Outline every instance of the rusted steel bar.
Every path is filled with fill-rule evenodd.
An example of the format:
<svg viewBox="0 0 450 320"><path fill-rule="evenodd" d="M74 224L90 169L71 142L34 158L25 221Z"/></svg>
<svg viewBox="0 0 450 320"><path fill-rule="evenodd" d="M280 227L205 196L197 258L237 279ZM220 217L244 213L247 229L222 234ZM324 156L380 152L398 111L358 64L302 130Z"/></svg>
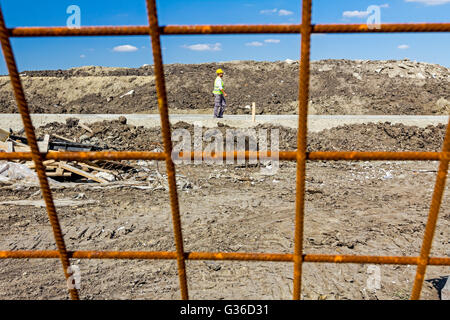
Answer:
<svg viewBox="0 0 450 320"><path fill-rule="evenodd" d="M450 153L434 152L385 152L381 151L373 152L346 151L334 152L322 152L311 152L307 154L307 159L312 161L323 160L332 160L336 161L340 160L353 161L438 161L441 159L450 159Z"/></svg>
<svg viewBox="0 0 450 320"><path fill-rule="evenodd" d="M281 34L299 34L301 29L301 25L295 24L291 24L289 25L193 25L179 26L175 25L163 26L161 28L161 34L166 35L186 35L229 34L262 34L266 33Z"/></svg>
<svg viewBox="0 0 450 320"><path fill-rule="evenodd" d="M394 24L380 24L380 28L371 28L366 24L327 24L313 25L312 30L313 33L406 33L410 32L414 33L423 32L450 32L450 23L396 23Z"/></svg>
<svg viewBox="0 0 450 320"><path fill-rule="evenodd" d="M414 265L418 264L419 257L396 256L374 256L340 255L315 255L306 254L304 257L304 262L325 263L350 263L381 264L386 264L409 265ZM430 265L450 265L450 258L446 257L437 257L433 258L430 258Z"/></svg>
<svg viewBox="0 0 450 320"><path fill-rule="evenodd" d="M7 29L10 37L55 37L78 36L143 36L149 34L149 26L89 26L77 28L57 27L19 27ZM299 34L301 31L301 24L291 24L287 25L177 25L159 26L160 35L186 35L229 34ZM379 29L369 29L368 24L320 24L312 25L311 33L381 33L436 32L450 32L450 23L398 23L394 24L381 24Z"/></svg>
<svg viewBox="0 0 450 320"><path fill-rule="evenodd" d="M304 220L306 171L307 151L307 120L309 93L310 71L310 52L311 28L312 0L302 0L302 18L301 41L301 54L299 76L299 94L298 98L299 102L297 152L296 187L295 233L294 236L294 268L293 291L293 299L298 301L301 297L302 265L303 263L303 242Z"/></svg>
<svg viewBox="0 0 450 320"><path fill-rule="evenodd" d="M450 153L436 152L370 152L348 151L315 151L306 153L306 159L312 161L340 161L344 160L349 161L366 161L370 160L375 161L438 161L442 159L450 159ZM247 160L251 159L264 160L297 161L297 151L260 152L246 151L235 151L233 152L212 153L198 152L192 152L188 155L181 152L176 159L180 160L185 159L189 160L200 159L214 159L225 160L229 157L235 159L243 159Z"/></svg>
<svg viewBox="0 0 450 320"><path fill-rule="evenodd" d="M441 162L437 174L436 181L431 203L427 222L424 234L419 263L417 269L413 288L411 298L413 300L419 300L424 279L429 257L435 231L441 204L446 182L449 166L449 159L439 161ZM446 152L450 151L450 117L447 126L446 135L443 144L442 151Z"/></svg>
<svg viewBox="0 0 450 320"><path fill-rule="evenodd" d="M175 165L172 160L172 150L171 129L169 120L167 99L163 65L160 40L160 32L156 4L156 0L147 0L147 9L150 26L150 32L154 63L154 68L156 83L156 88L158 99L158 103L161 121L161 126L164 148L166 156L166 164L168 179L171 206L172 210L173 229L174 233L177 255L178 270L180 285L181 297L184 301L188 299L188 291L186 271L186 267L184 257L184 249L180 215L179 200L177 191Z"/></svg>
<svg viewBox="0 0 450 320"><path fill-rule="evenodd" d="M28 106L18 71L4 19L2 10L0 7L0 40L4 56L8 69L15 97L23 122L27 139L32 152L32 158L34 162L42 193L46 206L53 233L58 250L66 281L69 277L68 270L70 263L62 233L61 227L59 222L48 181L46 176L45 167L43 164L43 160L39 151L37 141L29 112ZM73 300L79 300L78 291L75 289L69 289L70 295Z"/></svg>
<svg viewBox="0 0 450 320"><path fill-rule="evenodd" d="M306 154L307 160L314 161L418 161L431 161L450 160L450 152L369 152L347 151L315 151ZM89 160L150 160L165 161L166 157L165 153L138 151L101 151L97 152L56 152L42 153L41 155L44 160L78 161ZM244 152L235 151L219 153L192 152L188 155L182 152L172 158L175 160L183 160L185 156L187 160L202 159L221 159L225 160L229 157L235 159L246 159L292 161L297 161L297 151L259 152L246 151ZM32 152L11 152L13 153L0 152L0 160L32 160Z"/></svg>
<svg viewBox="0 0 450 320"><path fill-rule="evenodd" d="M85 27L76 28L60 27L17 27L8 29L10 37L56 37L79 36L131 36L136 35L149 36L149 26L87 26Z"/></svg>
<svg viewBox="0 0 450 320"><path fill-rule="evenodd" d="M355 263L386 264L409 265L415 265L419 264L420 257L402 256L373 256L341 255L303 254L303 262L312 263ZM177 259L177 252L172 252L158 251L154 252L142 251L68 251L69 258L80 259L109 259L138 260L173 260ZM218 252L185 252L185 260L210 260L223 261L227 260L240 261L260 261L283 262L294 262L294 254L272 253L240 253ZM59 253L56 249L46 251L0 251L0 259L55 259L59 258ZM446 266L450 265L450 257L430 257L429 265L440 266Z"/></svg>
<svg viewBox="0 0 450 320"><path fill-rule="evenodd" d="M166 157L165 153L151 152L120 151L101 151L97 152L56 152L42 153L41 155L43 159L48 160L72 161L95 160L152 160L165 161ZM0 152L0 160L32 160L32 153L28 152L16 152L10 153Z"/></svg>
<svg viewBox="0 0 450 320"><path fill-rule="evenodd" d="M249 34L270 33L293 34L297 34L301 32L302 25L295 24L289 25L206 25L184 26L162 26L161 34L168 35L188 35L211 34ZM405 24L400 23L396 24L381 24L379 29L371 28L366 24L322 24L312 25L311 33L373 33L424 32L450 32L450 23L411 23Z"/></svg>

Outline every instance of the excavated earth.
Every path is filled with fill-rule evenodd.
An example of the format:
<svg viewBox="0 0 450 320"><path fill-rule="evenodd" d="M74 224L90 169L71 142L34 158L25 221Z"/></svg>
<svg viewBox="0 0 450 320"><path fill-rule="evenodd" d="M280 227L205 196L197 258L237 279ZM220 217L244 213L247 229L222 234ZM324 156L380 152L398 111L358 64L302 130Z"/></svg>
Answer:
<svg viewBox="0 0 450 320"><path fill-rule="evenodd" d="M438 162L363 162L319 161L307 163L304 239L305 254L326 254L402 256L419 256L438 166ZM177 180L188 181L178 190L185 251L293 253L294 249L296 163L281 162L273 174L263 170L277 163L249 164L177 164ZM169 196L166 188L145 188L146 178L137 181L110 183L103 186L93 183L52 185L55 200L73 200L75 204L57 207L68 250L175 251ZM186 266L191 299L288 299L292 298L293 264L278 262L188 261ZM80 267L81 277L80 297L84 299L176 299L180 297L176 260L81 260L73 259L71 263ZM373 266L354 264L305 263L303 268L302 297L306 299L409 299L417 267L400 265L381 265L379 287L373 287ZM347 125L309 134L308 150L349 150L440 151L446 126L410 127L398 124L383 123L379 124ZM0 260L0 299L68 299L67 290L59 260ZM39 138L46 133L53 133L112 150L161 150L160 130L131 126L123 119L91 124L92 134L81 127L76 119L69 119L66 124L52 123L37 129ZM56 250L45 208L8 203L0 206L0 250ZM431 252L431 256L446 257L450 256L450 188L447 183ZM421 299L440 299L440 291L449 273L449 267L430 266L427 270ZM37 185L19 183L0 185L1 201L34 200L42 199ZM269 133L279 129L280 149L296 149L296 130L266 125L255 128L257 132L264 128ZM150 178L155 171L165 174L164 162L143 161L138 163ZM217 128L204 133L205 137L233 129L219 124ZM193 136L195 128L185 123L179 123L173 128L186 130Z"/></svg>
<svg viewBox="0 0 450 320"><path fill-rule="evenodd" d="M439 162L367 162L317 161L307 163L304 238L304 252L308 254L419 256ZM289 162L276 163L223 163L177 164L176 169L185 251L294 253L296 164ZM165 162L135 161L129 163L142 168L123 180L101 185L94 183L50 183L68 250L149 251L175 251ZM450 69L441 66L407 60L375 61L324 60L311 63L310 114L413 115L447 115L450 110ZM298 79L299 65L294 60L276 62L241 61L190 65L165 65L170 113L210 113L213 105L212 85L217 67L224 69L226 90L229 94L227 114L248 114L251 103L256 102L258 114L297 114ZM153 67L148 65L135 69L88 67L51 71L23 71L21 76L32 113L106 114L155 113L157 109ZM288 299L292 298L293 264L277 262L187 261L187 274L191 299ZM71 264L79 266L81 274L80 296L84 299L176 299L180 297L176 260L81 260L73 259ZM400 265L380 265L380 285L373 288L373 266L354 264L305 263L303 268L302 299L409 299L417 267ZM388 123L343 125L308 135L308 151L347 150L440 151L445 133L445 126L414 127ZM37 183L16 182L0 183L0 250L56 250L46 209L32 204L42 198ZM68 299L67 287L59 260L40 259L22 260L0 259L0 299ZM54 134L110 150L162 151L160 128L147 128L128 125L122 117L116 121L89 123L92 133L81 127L77 118L63 123L51 123L37 129L37 135ZM225 136L230 130L248 146L258 132L278 133L280 150L296 150L297 130L267 124L239 132L220 123L216 129L203 129L204 145L209 145L211 136ZM450 186L446 185L430 256L445 257L450 256ZM427 268L421 299L440 299L440 291L449 274L449 267L431 266ZM0 76L0 113L17 113L8 76ZM196 139L193 125L180 121L173 128Z"/></svg>
<svg viewBox="0 0 450 320"><path fill-rule="evenodd" d="M310 114L421 115L448 114L450 110L450 70L442 66L406 60L373 61L324 60L311 63L311 82ZM210 113L214 103L212 88L216 69L220 67L225 71L225 87L228 94L228 114L249 114L252 102L256 103L258 114L295 114L297 110L299 65L297 61L287 60L278 62L239 61L222 63L210 63L190 65L178 64L165 65L165 74L169 105L171 113ZM63 70L37 71L23 71L21 75L29 104L32 113L114 114L153 113L157 112L157 105L154 70L151 64L133 69L97 67L92 66ZM8 76L0 76L0 113L16 113L17 109Z"/></svg>

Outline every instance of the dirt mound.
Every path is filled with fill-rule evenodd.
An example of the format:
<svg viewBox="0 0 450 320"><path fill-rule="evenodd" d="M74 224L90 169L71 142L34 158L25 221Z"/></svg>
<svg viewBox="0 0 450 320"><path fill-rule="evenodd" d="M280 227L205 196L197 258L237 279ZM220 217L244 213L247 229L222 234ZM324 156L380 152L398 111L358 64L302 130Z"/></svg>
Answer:
<svg viewBox="0 0 450 320"><path fill-rule="evenodd" d="M377 124L373 123L346 125L324 130L320 132L310 133L308 137L308 151L326 151L349 150L376 151L440 151L442 146L445 133L445 125L433 126L422 128L386 122ZM66 124L54 122L38 128L37 133L41 137L45 134L56 134L74 139L78 142L96 145L105 149L118 150L138 150L147 151L157 149L162 150L162 138L160 128L148 128L126 124L126 119L97 122L89 125L92 133L79 126L79 119L69 118ZM203 129L203 137L210 136L219 130L225 142L227 130L232 130L233 135L237 137L241 135L246 139L254 139L258 141L257 135L262 129L266 129L270 147L270 133L275 129L279 129L279 149L284 150L294 150L297 146L297 130L280 126L266 125L261 125L253 129L234 129L221 124L217 129ZM172 127L173 130L180 129L187 129L191 137L195 137L194 126L180 121Z"/></svg>
<svg viewBox="0 0 450 320"><path fill-rule="evenodd" d="M311 63L311 85L310 114L447 114L450 110L450 69L441 66L407 60L397 61L371 61L324 60ZM299 64L295 61L266 62L244 61L223 63L209 63L189 65L177 64L165 65L165 72L169 106L172 112L204 112L213 106L212 85L215 76L214 71L219 67L225 70L225 86L229 94L227 114L246 114L250 112L249 104L256 101L258 114L291 114L297 112ZM151 113L157 111L157 102L153 67L148 65L140 68L130 69L123 68L85 67L66 70L26 71L21 74L31 111L37 113ZM17 110L8 77L0 77L0 112L14 114Z"/></svg>
<svg viewBox="0 0 450 320"><path fill-rule="evenodd" d="M310 150L324 150L328 151L339 150L383 151L441 151L445 133L446 125L428 126L425 128L421 128L414 126L407 126L400 124L393 124L386 122L382 124L373 124L375 123L346 125L324 130L321 132L312 134L308 146Z"/></svg>

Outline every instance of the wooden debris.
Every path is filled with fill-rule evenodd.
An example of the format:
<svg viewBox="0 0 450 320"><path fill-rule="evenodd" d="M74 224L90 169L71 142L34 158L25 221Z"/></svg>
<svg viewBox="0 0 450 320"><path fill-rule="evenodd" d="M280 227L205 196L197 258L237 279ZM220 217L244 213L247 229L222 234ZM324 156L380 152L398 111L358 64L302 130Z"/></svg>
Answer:
<svg viewBox="0 0 450 320"><path fill-rule="evenodd" d="M59 166L61 168L74 173L78 175L82 176L94 181L101 183L107 183L107 181L94 175L80 169L75 168L75 167L62 162L60 162Z"/></svg>
<svg viewBox="0 0 450 320"><path fill-rule="evenodd" d="M67 138L56 134L52 134L50 135L58 139L69 142L74 143L76 143L76 141L72 139Z"/></svg>
<svg viewBox="0 0 450 320"><path fill-rule="evenodd" d="M79 126L87 131L91 133L93 133L92 129L91 129L87 126L85 124L79 123L78 126Z"/></svg>
<svg viewBox="0 0 450 320"><path fill-rule="evenodd" d="M46 134L43 141L38 141L38 147L40 152L43 153L47 153L49 150L49 144L50 136L47 134Z"/></svg>
<svg viewBox="0 0 450 320"><path fill-rule="evenodd" d="M7 152L14 152L15 150L14 146L12 141L8 141L7 144Z"/></svg>
<svg viewBox="0 0 450 320"><path fill-rule="evenodd" d="M11 134L7 131L2 129L0 129L0 141L2 142L6 142L8 139L10 135Z"/></svg>
<svg viewBox="0 0 450 320"><path fill-rule="evenodd" d="M114 181L119 175L119 171L127 171L135 169L135 167L118 161L101 160L97 161L72 161L68 163L65 161L47 160L43 162L48 177L52 177L80 179L85 178L100 183L106 183L110 181ZM55 152L59 149L66 151L86 151L97 150L98 147L78 143L68 138L54 134L45 134L43 141L38 141L39 151L43 153L50 153ZM0 129L0 151L11 152L31 152L30 148L27 144L27 139L21 136L13 135L6 131ZM23 163L29 168L36 169L34 161L23 161L16 161ZM82 127L88 131L93 132L89 127L82 125ZM108 179L100 176L101 174L112 178Z"/></svg>

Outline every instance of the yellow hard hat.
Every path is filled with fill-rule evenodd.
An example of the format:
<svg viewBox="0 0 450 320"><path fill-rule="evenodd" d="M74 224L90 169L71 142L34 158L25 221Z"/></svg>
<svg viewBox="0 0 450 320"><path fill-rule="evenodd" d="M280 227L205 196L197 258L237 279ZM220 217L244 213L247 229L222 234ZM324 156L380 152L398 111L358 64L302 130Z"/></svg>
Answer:
<svg viewBox="0 0 450 320"><path fill-rule="evenodd" d="M223 74L224 73L222 69L219 69L215 72L218 74Z"/></svg>

